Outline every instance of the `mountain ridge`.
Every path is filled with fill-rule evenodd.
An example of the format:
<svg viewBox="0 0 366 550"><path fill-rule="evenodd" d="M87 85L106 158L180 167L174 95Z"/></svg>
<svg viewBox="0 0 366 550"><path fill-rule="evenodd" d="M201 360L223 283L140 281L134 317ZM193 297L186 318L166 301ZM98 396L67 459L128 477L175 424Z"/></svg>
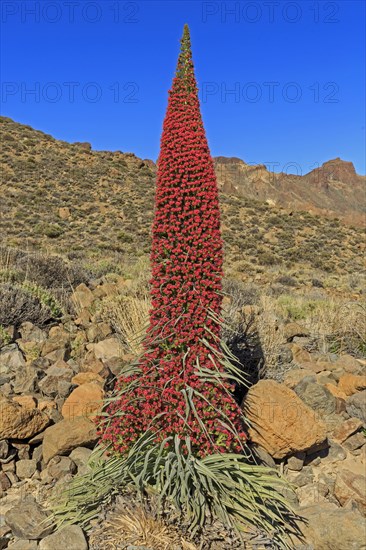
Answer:
<svg viewBox="0 0 366 550"><path fill-rule="evenodd" d="M344 223L361 227L366 226L366 176L358 175L352 162L343 160L338 157L325 162L320 166L303 175L288 174L283 172L275 172L268 170L265 164L249 164L238 157L216 156L214 160L215 168L219 187L225 194L254 199L266 202L272 206L277 206L331 218L338 218ZM156 163L150 159L141 159L131 152L94 150L89 142L76 142L72 143L54 138L48 134L17 122L8 117L0 117L1 122L20 126L25 130L29 130L42 139L46 139L52 142L79 148L86 153L93 151L97 155L117 158L121 156L129 163L142 163L155 175L156 169Z"/></svg>
<svg viewBox="0 0 366 550"><path fill-rule="evenodd" d="M151 225L153 220L156 166L151 160L138 158L135 154L118 151L94 151L88 142L69 143L3 117L0 121L1 144L0 163L2 178L0 182L0 224L1 246L60 254L87 264L95 272L104 272L107 265L113 270L148 257L151 246ZM362 228L292 207L285 207L271 198L275 195L262 191L263 197L256 190L281 188L279 183L264 187L268 172L265 167L253 167L250 180L246 173L239 184L251 188L251 195L227 192L224 188L226 182L219 178L220 194L221 224L225 250L225 274L244 281L259 280L265 284L290 275L296 280L308 285L315 279L323 281L333 289L343 286L361 287L363 267L362 256L365 246Z"/></svg>
<svg viewBox="0 0 366 550"><path fill-rule="evenodd" d="M365 192L366 176L358 175L355 170L353 163L337 158L327 161L320 166L303 175L288 174L281 172L277 173L269 171L264 164L251 165L236 157L215 157L215 166L219 184L224 192L266 201L270 204L332 218L340 218L344 223L360 226L366 226L366 211Z"/></svg>

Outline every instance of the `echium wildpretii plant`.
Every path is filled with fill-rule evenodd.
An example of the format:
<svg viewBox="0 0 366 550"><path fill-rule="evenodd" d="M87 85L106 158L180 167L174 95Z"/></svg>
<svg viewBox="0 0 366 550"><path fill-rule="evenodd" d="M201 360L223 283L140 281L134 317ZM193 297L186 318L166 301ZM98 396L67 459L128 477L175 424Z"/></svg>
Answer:
<svg viewBox="0 0 366 550"><path fill-rule="evenodd" d="M230 394L231 387L228 382L210 382L201 375L205 369L214 369L214 351L219 352L219 324L216 319L220 314L222 298L221 287L223 255L217 182L201 116L191 51L189 31L185 25L176 73L169 95L169 101L163 129L158 167L155 212L151 261L152 268L150 325L145 343L145 352L139 364L140 371L119 380L117 389L136 381L132 388L108 407L112 417L102 428L102 440L112 443L114 449L123 453L148 429L156 433L156 441L177 434L182 438L189 435L194 451L200 455L216 452L240 451L245 440L240 409ZM122 416L115 416L116 411L124 412Z"/></svg>
<svg viewBox="0 0 366 550"><path fill-rule="evenodd" d="M109 503L112 496L128 486L133 486L139 495L154 494L162 511L167 503L174 506L189 523L190 533L197 533L213 517L239 532L251 528L264 532L284 548L288 548L289 507L279 488L287 485L273 470L248 463L242 413L232 395L233 384L244 381L227 348L220 341L221 284L223 256L217 183L202 121L191 53L189 30L185 25L176 74L170 91L168 107L164 123L158 167L157 186L151 262L152 266L150 322L144 344L144 352L137 362L125 368L117 382L115 396L109 400L99 421L100 444L92 454L89 473L73 480L65 493L53 507L53 516L58 525L77 522L87 529L102 505Z"/></svg>

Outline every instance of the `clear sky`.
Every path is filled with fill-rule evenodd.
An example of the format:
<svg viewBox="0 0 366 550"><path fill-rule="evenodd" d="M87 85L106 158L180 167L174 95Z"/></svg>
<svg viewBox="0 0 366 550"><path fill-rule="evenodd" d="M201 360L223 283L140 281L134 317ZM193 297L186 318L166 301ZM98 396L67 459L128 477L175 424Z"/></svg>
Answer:
<svg viewBox="0 0 366 550"><path fill-rule="evenodd" d="M94 149L133 152L143 158L157 159L162 125L167 102L167 94L174 72L184 22L189 24L204 121L212 154L239 157L250 163L263 163L276 171L304 173L330 159L337 157L354 162L357 172L365 174L365 2L360 0L317 1L311 0L284 1L276 0L232 2L170 1L66 0L12 1L2 0L2 114L66 141L90 141Z"/></svg>

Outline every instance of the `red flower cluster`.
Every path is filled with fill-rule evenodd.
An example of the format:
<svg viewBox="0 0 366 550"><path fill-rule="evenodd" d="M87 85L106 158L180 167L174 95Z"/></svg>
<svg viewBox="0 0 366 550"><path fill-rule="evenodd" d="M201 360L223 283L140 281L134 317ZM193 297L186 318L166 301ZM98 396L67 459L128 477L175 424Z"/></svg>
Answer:
<svg viewBox="0 0 366 550"><path fill-rule="evenodd" d="M221 387L203 381L196 373L197 361L201 367L212 368L209 348L201 341L204 336L213 348L218 348L219 327L209 314L210 310L219 316L221 308L221 286L223 257L217 183L213 165L202 121L191 53L189 29L185 26L176 73L169 95L169 101L163 129L158 167L156 202L151 259L152 266L150 326L145 344L145 352L140 364L142 374L133 392L127 392L109 407L110 421L101 428L103 440L111 443L116 451L125 452L147 428L155 430L159 442L174 434L190 436L192 444L199 455L220 451L239 451L240 446L233 430L244 440L240 410L230 394L231 386ZM116 387L121 389L133 381L133 377L120 379Z"/></svg>

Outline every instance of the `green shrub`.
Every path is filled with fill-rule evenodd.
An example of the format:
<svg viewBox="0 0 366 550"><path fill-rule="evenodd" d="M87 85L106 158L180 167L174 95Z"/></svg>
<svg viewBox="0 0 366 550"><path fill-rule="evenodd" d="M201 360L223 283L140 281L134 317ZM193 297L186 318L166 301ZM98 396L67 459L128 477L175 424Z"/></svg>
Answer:
<svg viewBox="0 0 366 550"><path fill-rule="evenodd" d="M279 276L276 280L276 282L281 284L285 286L289 286L292 287L297 285L297 281L294 277L287 275L281 275L283 276Z"/></svg>
<svg viewBox="0 0 366 550"><path fill-rule="evenodd" d="M132 235L123 231L121 231L117 233L117 238L122 242L128 243L132 243L134 239Z"/></svg>
<svg viewBox="0 0 366 550"><path fill-rule="evenodd" d="M304 299L300 301L295 300L292 296L287 294L288 295L283 295L278 298L278 304L280 305L288 319L293 320L303 320L307 318L319 305L320 301L318 301L307 299L309 300Z"/></svg>
<svg viewBox="0 0 366 550"><path fill-rule="evenodd" d="M57 238L62 235L63 231L61 227L57 224L50 224L40 223L42 224L37 224L35 228L36 233L46 236L50 238Z"/></svg>
<svg viewBox="0 0 366 550"><path fill-rule="evenodd" d="M12 325L18 326L23 322L28 321L38 326L43 326L53 319L53 315L49 307L43 303L39 298L25 289L18 285L0 284L0 324L5 326Z"/></svg>
<svg viewBox="0 0 366 550"><path fill-rule="evenodd" d="M272 253L268 251L263 251L265 252L259 253L258 258L259 262L264 265L274 265L277 263L279 263L278 258L275 257Z"/></svg>
<svg viewBox="0 0 366 550"><path fill-rule="evenodd" d="M54 319L61 317L63 312L61 306L53 295L46 289L34 283L25 282L22 284L22 288L31 295L38 299L44 307L49 309Z"/></svg>
<svg viewBox="0 0 366 550"><path fill-rule="evenodd" d="M10 343L11 341L11 337L10 335L0 323L0 345L4 346Z"/></svg>

